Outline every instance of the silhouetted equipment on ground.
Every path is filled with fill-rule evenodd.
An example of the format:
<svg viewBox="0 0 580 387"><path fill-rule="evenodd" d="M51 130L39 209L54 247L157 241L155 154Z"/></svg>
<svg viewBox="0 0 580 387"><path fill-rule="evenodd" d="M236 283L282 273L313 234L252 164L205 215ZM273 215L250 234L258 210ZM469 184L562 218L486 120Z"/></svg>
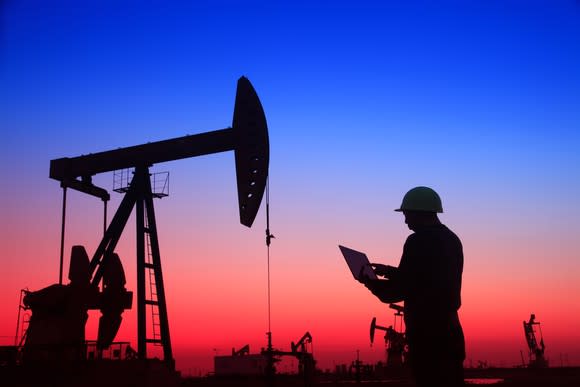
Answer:
<svg viewBox="0 0 580 387"><path fill-rule="evenodd" d="M235 348L232 348L232 356L240 356L249 354L249 344L248 344L239 349L240 350L235 350Z"/></svg>
<svg viewBox="0 0 580 387"><path fill-rule="evenodd" d="M214 371L216 376L220 377L251 376L260 377L267 376L266 385L273 384L273 378L276 373L275 364L282 361L281 357L286 356L290 356L298 359L298 373L301 377L305 386L310 386L313 382L315 371L315 362L312 351L312 335L307 331L296 343L290 342L291 351L284 351L271 348L262 349L259 354L250 354L249 345L245 345L240 349L236 351L233 347L231 356L214 356Z"/></svg>
<svg viewBox="0 0 580 387"><path fill-rule="evenodd" d="M233 347L231 356L214 356L214 372L215 376L220 377L259 376L263 376L265 372L267 364L267 358L261 354L250 354L250 348L248 344L237 350Z"/></svg>
<svg viewBox="0 0 580 387"><path fill-rule="evenodd" d="M373 317L370 327L370 341L372 346L374 341L375 331L378 329L386 332L384 337L386 348L386 366L390 368L401 368L405 362L406 350L406 346L405 335L403 331L402 325L403 307L396 304L390 304L389 308L396 310L394 317L394 325L387 327L381 326L376 324L376 317Z"/></svg>
<svg viewBox="0 0 580 387"><path fill-rule="evenodd" d="M361 371L363 367L363 363L360 359L360 352L361 351L357 350L357 355L356 360L353 361L350 366L349 373L352 373L352 370L354 370L355 380L358 383L362 382L361 381Z"/></svg>
<svg viewBox="0 0 580 387"><path fill-rule="evenodd" d="M307 347L308 343L312 344L312 337L310 333L306 332L299 340L297 343L291 342L291 350L292 356L295 356L298 360L299 363L298 368L298 373L310 377L314 372L315 362L313 358L313 354L308 352Z"/></svg>
<svg viewBox="0 0 580 387"><path fill-rule="evenodd" d="M298 361L298 373L303 376L305 386L309 386L313 383L313 379L315 371L315 362L312 351L308 352L307 344L312 345L312 335L308 331L295 343L291 341L291 352L283 351L272 348L271 340L269 339L268 347L266 349L262 349L261 353L267 360L267 367L266 371L267 381L267 385L273 385L272 379L276 371L275 367L275 363L281 361L280 357L285 356L290 356L295 357ZM270 332L268 333L269 338L271 337Z"/></svg>
<svg viewBox="0 0 580 387"><path fill-rule="evenodd" d="M22 362L27 363L50 363L69 362L85 358L85 326L88 316L87 311L93 309L100 310L102 315L99 321L97 345L99 349L107 348L112 342L120 326L123 310L131 308L132 294L125 289L125 276L119 257L113 253L105 263L102 289L90 285L89 259L83 246L73 246L71 254L68 285L55 284L35 292L24 292L23 305L32 312L25 335Z"/></svg>
<svg viewBox="0 0 580 387"><path fill-rule="evenodd" d="M96 346L99 352L111 345L121 324L123 311L132 307L132 292L125 290L125 276L121 261L114 251L132 211L136 208L137 302L137 351L131 350L127 352L138 359L147 359L147 344L162 345L164 363L173 369L174 365L169 328L156 221L152 199L166 196L167 192L157 192L152 186L149 168L154 164L180 159L234 150L237 181L239 214L240 222L246 226L251 227L259 208L267 181L269 161L269 141L265 115L257 94L246 77L238 79L232 127L209 132L70 158L55 159L50 162L50 177L59 181L63 190L63 231L61 246L64 242L64 228L67 187L97 197L105 202L109 200L108 191L92 184L92 175L134 167L133 177L126 187L114 190L125 194L101 241L90 260L83 246L72 247L69 274L70 284L62 285L62 251L59 283L35 292L27 292L22 303L33 312L25 336L23 361L75 361L87 356L85 326L90 308L101 310ZM146 309L151 308L151 323L153 327L148 338ZM150 292L147 296L147 284Z"/></svg>
<svg viewBox="0 0 580 387"><path fill-rule="evenodd" d="M548 362L544 355L545 347L542 334L540 322L535 321L535 314L531 314L530 318L528 322L523 321L523 326L527 344L529 351L529 360L528 367L533 368L544 368L548 366ZM539 344L536 335L535 326L537 326L539 331L540 339Z"/></svg>

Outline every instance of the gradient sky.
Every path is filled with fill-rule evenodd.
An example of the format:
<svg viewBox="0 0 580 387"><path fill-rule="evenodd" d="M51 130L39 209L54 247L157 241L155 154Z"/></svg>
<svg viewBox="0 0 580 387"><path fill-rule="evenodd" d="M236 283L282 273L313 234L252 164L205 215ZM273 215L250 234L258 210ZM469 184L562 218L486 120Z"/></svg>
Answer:
<svg viewBox="0 0 580 387"><path fill-rule="evenodd" d="M3 344L13 343L20 288L36 290L58 281L61 199L59 183L48 178L49 161L223 128L231 125L236 79L245 74L259 94L268 120L271 147L270 184L271 229L276 237L271 247L273 346L285 350L307 330L313 335L315 356L323 369L354 360L358 348L362 361L373 362L385 358L382 342L369 347L368 328L373 316L383 325L392 325L393 313L351 277L336 245L340 243L366 252L375 261L396 265L409 232L396 208L405 192L416 185L430 185L442 195L445 212L440 218L463 240L465 256L462 319L466 336L468 362L486 361L505 366L520 363L520 350L527 350L521 322L534 312L541 324L551 364L580 365L580 109L580 2L572 0L518 1L368 1L362 2L318 1L123 1L5 0L0 3L0 123L1 229L0 334ZM253 354L266 345L267 321L265 215L262 208L252 229L239 225L233 152L155 165L151 171L170 171L170 197L155 201L172 339L178 369L193 373L211 371L213 357L249 343ZM71 190L68 201L66 256L74 244L84 244L91 255L102 235L102 205L99 200ZM135 291L135 234L131 220L118 249L128 277L128 289ZM128 312L117 339L135 341L135 310ZM112 172L94 177L101 187L112 189ZM114 192L108 211L112 213L122 197ZM96 312L88 325L89 336L95 337Z"/></svg>

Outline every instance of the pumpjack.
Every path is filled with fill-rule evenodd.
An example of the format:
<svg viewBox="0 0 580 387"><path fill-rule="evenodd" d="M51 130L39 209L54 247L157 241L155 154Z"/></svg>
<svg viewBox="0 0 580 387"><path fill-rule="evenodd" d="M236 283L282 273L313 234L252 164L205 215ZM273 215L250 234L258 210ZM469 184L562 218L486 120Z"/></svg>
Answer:
<svg viewBox="0 0 580 387"><path fill-rule="evenodd" d="M232 356L241 356L248 355L250 351L250 348L248 343L241 348L237 350L234 349L236 348L232 348Z"/></svg>
<svg viewBox="0 0 580 387"><path fill-rule="evenodd" d="M97 348L103 349L111 345L121 325L123 312L132 307L133 293L125 288L125 277L122 262L114 250L134 208L136 216L137 306L137 351L131 352L139 359L147 359L147 346L152 343L163 347L163 361L170 369L174 368L160 251L153 199L160 196L152 188L149 169L153 164L234 150L240 223L250 228L259 209L267 182L269 161L269 143L267 125L262 105L248 78L242 77L238 80L232 126L224 129L70 158L53 159L50 163L50 178L57 180L63 189L63 219L59 283L34 292L26 292L23 303L32 313L23 342L23 362L67 361L84 357L85 327L89 310L101 310L98 329ZM124 196L109 225L105 229L104 236L90 259L83 246L73 246L70 261L69 284L62 284L62 270L66 193L68 188L100 198L105 204L109 199L108 191L91 183L95 174L134 168L132 178L123 192ZM155 337L147 337L147 307L154 308L151 320ZM151 296L146 294L147 283L151 288Z"/></svg>
<svg viewBox="0 0 580 387"><path fill-rule="evenodd" d="M394 328L392 324L388 327L377 325L376 321L376 317L373 317L370 327L370 341L372 346L376 330L381 330L385 332L384 341L385 339L387 357L386 366L390 368L401 368L404 364L406 353L406 342L404 333L402 330L402 325L403 307L396 304L391 304L388 306L396 311L394 318ZM399 323L399 327L397 330L397 323Z"/></svg>
<svg viewBox="0 0 580 387"><path fill-rule="evenodd" d="M523 321L523 326L527 344L529 351L529 360L528 367L533 368L544 368L548 366L548 362L544 355L545 347L540 323L535 320L536 316L532 313L528 322ZM535 326L537 326L539 331L540 337L539 345L536 336Z"/></svg>
<svg viewBox="0 0 580 387"><path fill-rule="evenodd" d="M268 331L268 348L262 349L261 354L267 359L266 372L266 381L268 386L274 385L273 379L276 372L275 363L281 361L280 357L285 356L290 356L295 357L298 361L298 374L303 377L304 385L307 387L312 385L315 372L315 368L316 362L313 356L312 349L308 352L307 344L312 345L312 337L310 332L306 332L296 343L292 342L290 343L291 351L284 351L273 348L271 342L271 335Z"/></svg>
<svg viewBox="0 0 580 387"><path fill-rule="evenodd" d="M312 353L307 351L307 345L308 343L312 344L312 337L310 333L306 332L298 341L297 343L291 342L291 355L296 357L299 363L298 366L298 372L306 378L310 378L315 370L315 361Z"/></svg>

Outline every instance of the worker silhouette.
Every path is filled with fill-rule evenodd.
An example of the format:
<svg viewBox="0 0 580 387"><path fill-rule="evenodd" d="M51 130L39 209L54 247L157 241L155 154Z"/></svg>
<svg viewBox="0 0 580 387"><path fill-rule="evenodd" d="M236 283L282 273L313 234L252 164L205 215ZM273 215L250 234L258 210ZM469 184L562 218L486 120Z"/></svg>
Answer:
<svg viewBox="0 0 580 387"><path fill-rule="evenodd" d="M461 304L460 296L463 266L463 255L461 241L452 231L440 222L437 213L443 213L440 196L429 187L415 187L405 194L400 208L395 210L403 212L406 224L414 232L406 240L399 266L395 267L375 263L371 264L376 274L386 279L365 279L361 280L369 290L383 302L388 303L404 301L404 317L411 370L417 386L443 386L447 387L464 386L463 373L463 362L465 358L465 346L463 333L457 312Z"/></svg>

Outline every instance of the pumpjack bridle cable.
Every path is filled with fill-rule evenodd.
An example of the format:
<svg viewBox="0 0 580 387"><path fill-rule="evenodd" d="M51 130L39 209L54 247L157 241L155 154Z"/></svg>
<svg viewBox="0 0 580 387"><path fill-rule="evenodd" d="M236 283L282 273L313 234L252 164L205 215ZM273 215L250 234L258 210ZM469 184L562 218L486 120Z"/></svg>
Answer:
<svg viewBox="0 0 580 387"><path fill-rule="evenodd" d="M271 239L276 238L270 232L270 225L269 202L270 204L269 195L269 176L266 183L266 236L267 256L267 290L268 324L268 331L271 336L271 301L270 266L270 249Z"/></svg>

